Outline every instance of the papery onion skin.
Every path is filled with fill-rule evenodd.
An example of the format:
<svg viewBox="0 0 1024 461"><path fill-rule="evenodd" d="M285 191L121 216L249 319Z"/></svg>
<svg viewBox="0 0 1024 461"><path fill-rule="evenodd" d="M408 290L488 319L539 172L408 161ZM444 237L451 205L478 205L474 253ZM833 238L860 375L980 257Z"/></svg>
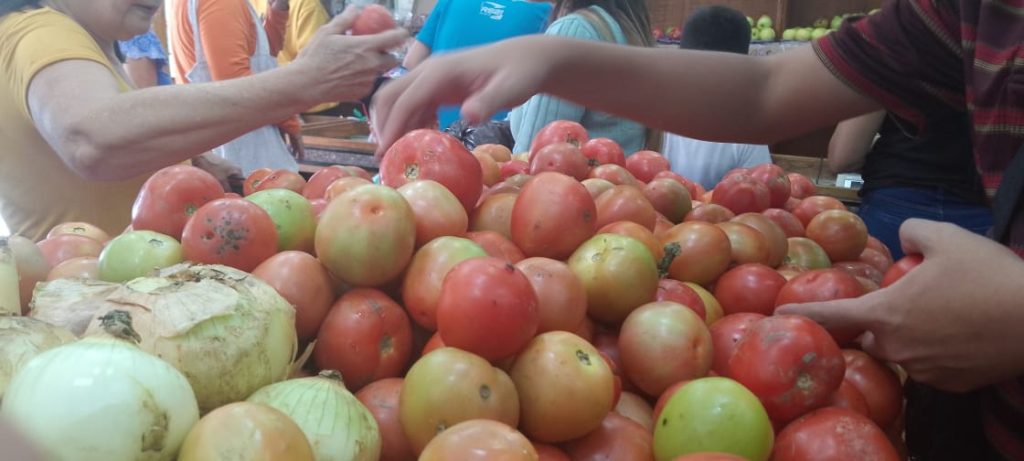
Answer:
<svg viewBox="0 0 1024 461"><path fill-rule="evenodd" d="M22 304L20 298L20 287L17 267L14 254L7 242L7 238L0 238L0 315L20 315L22 310Z"/></svg>
<svg viewBox="0 0 1024 461"><path fill-rule="evenodd" d="M54 348L36 356L15 375L0 406L0 416L11 422L53 461L154 461L173 460L188 431L198 420L198 408L193 392L184 376L172 366L143 351L133 344L117 339L96 337Z"/></svg>
<svg viewBox="0 0 1024 461"><path fill-rule="evenodd" d="M11 316L0 316L0 362L0 399L2 399L6 388L14 374L34 357L45 351L78 339L68 330L29 317Z"/></svg>
<svg viewBox="0 0 1024 461"><path fill-rule="evenodd" d="M289 416L269 406L247 402L237 402L220 407L207 414L191 429L182 446L178 461L244 460L249 461L316 461L311 446L302 431Z"/></svg>
<svg viewBox="0 0 1024 461"><path fill-rule="evenodd" d="M313 448L317 461L378 461L381 453L381 437L376 421L370 412L348 391L337 377L337 372L324 371L321 376L288 380L262 388L246 400L250 402L266 404L277 409L290 416L302 429Z"/></svg>

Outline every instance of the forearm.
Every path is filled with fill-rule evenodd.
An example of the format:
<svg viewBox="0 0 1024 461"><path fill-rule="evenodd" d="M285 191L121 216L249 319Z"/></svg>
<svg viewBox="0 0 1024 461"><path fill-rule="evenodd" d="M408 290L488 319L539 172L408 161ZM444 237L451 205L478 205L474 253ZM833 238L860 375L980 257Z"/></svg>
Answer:
<svg viewBox="0 0 1024 461"><path fill-rule="evenodd" d="M835 173L858 170L863 166L866 156L871 149L876 135L885 117L885 111L879 111L841 122L837 127L829 143L827 160L830 170Z"/></svg>
<svg viewBox="0 0 1024 461"><path fill-rule="evenodd" d="M225 82L154 88L117 95L99 106L93 114L81 117L69 126L68 134L61 142L61 150L72 153L71 157L79 163L77 170L84 176L97 180L118 180L146 173L192 157L224 143L257 127L278 122L307 106L287 96L291 78L284 69L248 78Z"/></svg>
<svg viewBox="0 0 1024 461"><path fill-rule="evenodd" d="M706 140L765 144L786 139L877 108L877 103L855 92L836 79L819 61L809 46L768 58L752 57L721 53L612 46L580 41L562 41L541 44L552 56L553 67L542 83L542 90L589 107L633 119L652 127Z"/></svg>

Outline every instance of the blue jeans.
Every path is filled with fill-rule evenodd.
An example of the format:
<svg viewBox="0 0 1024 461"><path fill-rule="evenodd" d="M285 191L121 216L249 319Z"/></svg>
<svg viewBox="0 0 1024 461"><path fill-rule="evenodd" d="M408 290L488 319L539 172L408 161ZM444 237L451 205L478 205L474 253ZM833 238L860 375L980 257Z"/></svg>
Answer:
<svg viewBox="0 0 1024 461"><path fill-rule="evenodd" d="M914 187L886 187L869 191L863 196L858 213L865 223L870 234L888 246L895 260L903 257L898 232L900 225L909 218L919 218L952 223L981 235L985 235L993 225L992 211L987 207L968 203L956 196L942 190Z"/></svg>

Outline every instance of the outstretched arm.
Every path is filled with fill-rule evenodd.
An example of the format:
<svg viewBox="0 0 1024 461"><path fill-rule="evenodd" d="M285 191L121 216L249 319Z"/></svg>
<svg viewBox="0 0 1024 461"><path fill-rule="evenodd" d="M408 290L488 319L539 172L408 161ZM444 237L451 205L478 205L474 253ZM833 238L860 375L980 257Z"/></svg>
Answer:
<svg viewBox="0 0 1024 461"><path fill-rule="evenodd" d="M642 49L552 37L531 36L510 40L491 46L431 59L405 77L386 86L376 97L374 125L381 141L380 153L408 130L424 126L438 105L462 103L462 118L479 123L500 108L518 105L536 93L547 93L592 108L636 120L646 125L700 139L764 144L788 138L880 108L876 102L846 86L828 71L809 46L770 57L752 57L721 53L660 49Z"/></svg>

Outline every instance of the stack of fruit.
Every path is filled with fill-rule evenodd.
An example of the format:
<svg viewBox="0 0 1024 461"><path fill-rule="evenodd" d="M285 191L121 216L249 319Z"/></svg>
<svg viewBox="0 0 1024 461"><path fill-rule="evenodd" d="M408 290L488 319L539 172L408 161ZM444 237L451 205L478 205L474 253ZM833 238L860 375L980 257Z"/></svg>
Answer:
<svg viewBox="0 0 1024 461"><path fill-rule="evenodd" d="M748 15L747 20L751 27L751 35L752 41L775 41L776 35L772 18L767 15L763 15L758 18L756 22L750 17Z"/></svg>
<svg viewBox="0 0 1024 461"><path fill-rule="evenodd" d="M833 31L838 30L843 21L850 17L860 17L866 15L863 13L844 13L846 14L836 15L830 19L826 18L820 18L814 21L811 27L798 27L786 29L782 35L782 40L793 41L808 41L815 40L828 34ZM879 10L875 9L866 14L874 14Z"/></svg>

